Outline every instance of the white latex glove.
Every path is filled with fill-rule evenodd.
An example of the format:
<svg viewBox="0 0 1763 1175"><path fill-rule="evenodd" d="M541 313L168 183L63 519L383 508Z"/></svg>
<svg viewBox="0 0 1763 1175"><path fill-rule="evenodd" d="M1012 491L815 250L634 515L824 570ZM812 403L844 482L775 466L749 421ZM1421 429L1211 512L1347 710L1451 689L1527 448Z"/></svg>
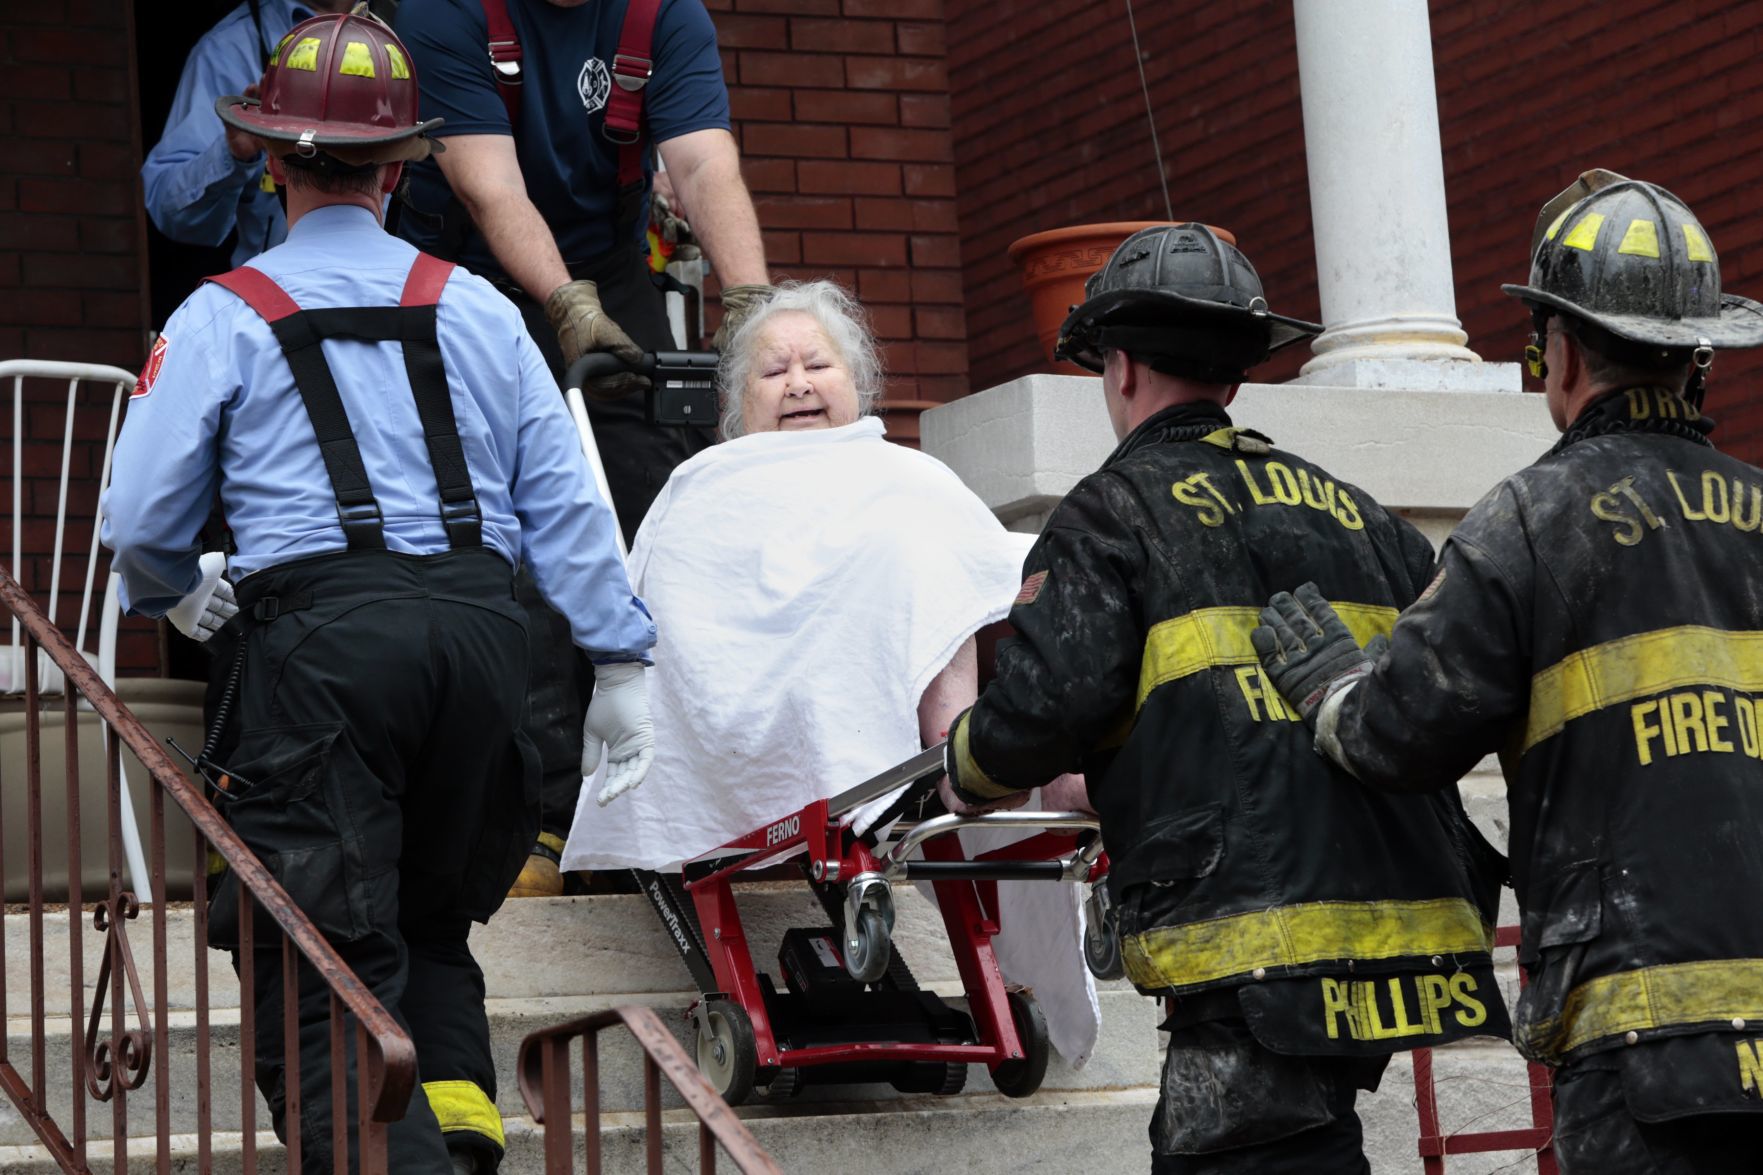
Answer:
<svg viewBox="0 0 1763 1175"><path fill-rule="evenodd" d="M166 618L184 635L199 642L206 642L239 611L232 585L224 576L226 557L223 552L214 551L202 554L199 561L202 577L197 587L166 613Z"/></svg>
<svg viewBox="0 0 1763 1175"><path fill-rule="evenodd" d="M602 807L643 782L653 758L653 731L646 688L646 667L638 662L595 666L595 689L585 718L581 767L584 777L591 776L599 765L604 750L609 747L605 782L595 801Z"/></svg>

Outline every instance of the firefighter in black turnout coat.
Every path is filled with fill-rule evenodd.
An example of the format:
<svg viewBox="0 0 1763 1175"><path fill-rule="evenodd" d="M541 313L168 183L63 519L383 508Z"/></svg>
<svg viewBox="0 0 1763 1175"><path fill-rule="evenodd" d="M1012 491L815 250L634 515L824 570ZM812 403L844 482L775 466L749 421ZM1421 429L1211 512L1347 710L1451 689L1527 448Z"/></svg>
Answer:
<svg viewBox="0 0 1763 1175"><path fill-rule="evenodd" d="M1529 1057L1557 1066L1555 1146L1565 1172L1749 1172L1763 1154L1763 871L1763 750L1757 725L1763 684L1763 472L1717 452L1701 409L1703 377L1716 349L1763 344L1763 305L1722 293L1718 259L1697 217L1669 191L1591 171L1539 216L1529 285L1503 287L1530 307L1536 333L1529 354L1563 438L1543 458L1494 488L1446 542L1436 582L1396 628L1390 652L1373 666L1309 591L1276 599L1256 640L1286 696L1316 699L1317 746L1371 788L1418 792L1451 784L1484 753L1500 751L1510 792L1512 876L1522 914L1521 959L1532 977L1518 1008L1515 1041Z"/></svg>
<svg viewBox="0 0 1763 1175"><path fill-rule="evenodd" d="M1392 1052L1507 1028L1490 965L1491 925L1503 863L1470 826L1454 793L1395 798L1365 791L1311 753L1307 731L1265 678L1249 640L1262 600L1282 583L1318 578L1362 639L1387 631L1429 578L1433 552L1421 534L1354 487L1232 422L1225 409L1248 368L1321 328L1268 313L1259 278L1242 254L1197 223L1144 229L1121 245L1062 329L1061 352L1100 373L1119 448L1059 504L1025 564L1026 580L1009 619L1020 637L1000 651L997 679L952 728L948 767L956 796L980 807L1069 771L1085 771L1112 861L1110 879L1127 973L1145 995L1176 996L1161 1096L1151 1128L1154 1172L1366 1172L1355 1094L1376 1086Z"/></svg>

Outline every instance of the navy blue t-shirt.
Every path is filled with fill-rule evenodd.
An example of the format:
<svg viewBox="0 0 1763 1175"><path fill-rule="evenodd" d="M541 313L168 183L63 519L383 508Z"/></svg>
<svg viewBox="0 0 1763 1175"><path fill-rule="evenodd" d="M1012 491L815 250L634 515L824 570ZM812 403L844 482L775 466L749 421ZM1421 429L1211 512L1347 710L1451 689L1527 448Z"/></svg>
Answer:
<svg viewBox="0 0 1763 1175"><path fill-rule="evenodd" d="M513 134L528 195L551 229L565 265L589 262L613 248L617 193L617 148L603 135L604 109L613 84L608 66L616 51L629 0L593 0L579 7L562 8L543 0L508 0L508 8L523 50L520 127L512 130L487 51L487 25L480 0L403 0L397 11L395 29L413 55L420 85L422 118L444 118L436 137L472 134ZM701 0L662 0L653 37L653 73L644 94L644 119L649 141L656 144L698 130L730 127L728 100L713 26ZM422 249L435 251L442 236L442 217L453 196L432 158L410 169L408 204L399 217L398 233ZM471 270L493 277L504 276L481 235L472 232L456 258ZM643 214L631 232L640 241L648 220Z"/></svg>

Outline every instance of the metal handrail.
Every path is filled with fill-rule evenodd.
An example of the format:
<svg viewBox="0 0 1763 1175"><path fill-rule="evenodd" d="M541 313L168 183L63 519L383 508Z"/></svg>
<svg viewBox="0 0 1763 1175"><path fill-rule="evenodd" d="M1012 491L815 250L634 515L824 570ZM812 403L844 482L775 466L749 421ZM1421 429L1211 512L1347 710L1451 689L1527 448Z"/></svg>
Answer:
<svg viewBox="0 0 1763 1175"><path fill-rule="evenodd" d="M40 647L65 674L70 775L73 769L75 690L148 770L153 788L170 795L195 827L197 840L222 858L239 884L271 916L283 935L283 977L297 974L287 944L298 950L331 993L333 1053L341 1041L340 1009L355 1017L360 1048L358 1103L363 1117L377 1124L401 1120L416 1082L416 1053L410 1038L302 912L279 883L4 566L0 567L0 603L22 624L30 643ZM126 966L139 1015L146 1012L120 923L139 907L132 893L118 892L114 826L111 901L98 907L97 926L121 940L115 978L116 1035L110 1051L117 1069L128 1068L125 1090L142 1084L155 1041L121 1032L122 970ZM66 1171L84 1170L84 1165L43 1103L41 1038L43 1015L40 960L33 958L33 1067L37 1089L27 1088L0 1051L0 1084ZM42 907L36 843L41 831L35 812L38 763L35 719L39 702L32 676L27 701L32 799L32 921L40 923ZM154 934L156 1042L163 1051L165 1036L164 903L155 908ZM245 958L241 977L242 1035L248 1035L252 998L249 980L253 960ZM75 1145L84 1153L84 1104L76 1087L74 1102ZM163 821L155 807L154 875L163 871ZM76 861L70 869L70 922L80 923L78 875ZM250 955L250 901L241 901L242 954ZM161 1156L167 1155L168 1129L163 1102L159 1107ZM198 971L198 1013L205 1015L206 982ZM100 973L99 1002L112 964L108 953ZM119 760L112 740L108 756L114 786ZM198 928L203 924L201 868L198 864ZM369 1161L364 1122L362 1153L364 1169ZM79 1018L76 965L74 1019ZM95 1005L90 1032L96 1032L99 1008ZM245 1133L251 1133L251 1118L246 1111ZM121 1129L121 1097L115 1107ZM112 1096L92 1089L100 1101ZM340 1107L341 1089L332 1094ZM206 1085L205 1066L198 1082Z"/></svg>
<svg viewBox="0 0 1763 1175"><path fill-rule="evenodd" d="M579 1036L583 1041L585 1136L587 1175L601 1175L599 1127L598 1034L605 1028L623 1023L645 1052L645 1116L648 1172L657 1175L663 1170L659 1079L663 1073L699 1121L700 1172L714 1175L718 1142L744 1175L781 1175L782 1170L714 1089L652 1009L640 1006L622 1005L529 1034L522 1042L517 1063L519 1089L533 1120L545 1128L546 1175L573 1175L571 1101L568 1044Z"/></svg>

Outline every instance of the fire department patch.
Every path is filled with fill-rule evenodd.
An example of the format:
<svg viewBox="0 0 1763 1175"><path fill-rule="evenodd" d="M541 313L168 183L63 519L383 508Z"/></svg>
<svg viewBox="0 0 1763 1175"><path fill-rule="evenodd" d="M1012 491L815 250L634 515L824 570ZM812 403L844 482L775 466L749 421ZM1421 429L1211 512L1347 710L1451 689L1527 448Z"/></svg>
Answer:
<svg viewBox="0 0 1763 1175"><path fill-rule="evenodd" d="M1443 585L1447 574L1442 568L1417 598L1416 603L1422 603L1433 597Z"/></svg>
<svg viewBox="0 0 1763 1175"><path fill-rule="evenodd" d="M130 398L143 398L149 394L163 366L164 358L169 346L169 337L162 333L155 339Z"/></svg>
<svg viewBox="0 0 1763 1175"><path fill-rule="evenodd" d="M1021 606L1031 604L1037 599L1048 577L1048 571L1042 570L1031 575L1024 580L1020 589L1013 601L1013 606Z"/></svg>

